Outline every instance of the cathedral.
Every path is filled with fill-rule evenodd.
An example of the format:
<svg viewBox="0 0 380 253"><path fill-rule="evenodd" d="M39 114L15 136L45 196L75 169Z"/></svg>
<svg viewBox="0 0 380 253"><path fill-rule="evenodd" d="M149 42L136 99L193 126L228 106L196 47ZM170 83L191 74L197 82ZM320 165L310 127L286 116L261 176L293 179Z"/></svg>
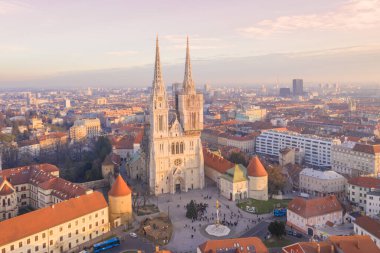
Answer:
<svg viewBox="0 0 380 253"><path fill-rule="evenodd" d="M204 186L204 164L203 151L200 137L203 126L203 94L197 93L193 79L190 59L189 42L187 38L185 73L182 88L176 91L174 100L175 102L174 108L169 108L168 98L161 71L159 45L157 37L156 44L156 50L154 76L150 101L150 108L149 157L149 170L148 172L150 191L156 195L167 193L186 192L192 189L202 189Z"/></svg>

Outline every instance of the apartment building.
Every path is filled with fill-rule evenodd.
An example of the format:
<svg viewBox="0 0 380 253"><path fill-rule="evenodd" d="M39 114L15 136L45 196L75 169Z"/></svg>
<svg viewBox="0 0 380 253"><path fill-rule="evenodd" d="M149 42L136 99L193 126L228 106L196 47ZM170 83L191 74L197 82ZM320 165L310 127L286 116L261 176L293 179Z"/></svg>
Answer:
<svg viewBox="0 0 380 253"><path fill-rule="evenodd" d="M348 142L341 145L333 145L331 153L332 161L332 169L340 174L344 174L348 175L352 177L363 176L373 176L378 177L380 170L380 145L374 145L359 143L352 143Z"/></svg>
<svg viewBox="0 0 380 253"><path fill-rule="evenodd" d="M313 135L300 134L295 132L285 130L275 129L265 130L256 138L256 152L263 155L269 155L278 158L281 150L287 147L290 148L297 148L305 153L304 161L307 165L321 167L331 167L331 148L333 144L339 144L340 140L337 139L325 138Z"/></svg>
<svg viewBox="0 0 380 253"><path fill-rule="evenodd" d="M366 215L372 217L379 217L380 211L380 191L371 191L367 193L366 198L366 207L365 212L366 210Z"/></svg>
<svg viewBox="0 0 380 253"><path fill-rule="evenodd" d="M349 201L359 206L362 211L366 210L367 198L367 193L373 191L379 191L380 189L380 179L369 177L356 177L348 180L347 185L347 197Z"/></svg>
<svg viewBox="0 0 380 253"><path fill-rule="evenodd" d="M330 195L334 195L339 198L343 198L345 194L345 189L346 179L341 175L333 171L329 170L327 171L315 170L311 168L305 168L300 172L299 177L300 190L309 194L313 196L317 196L322 197Z"/></svg>
<svg viewBox="0 0 380 253"><path fill-rule="evenodd" d="M77 246L86 242L109 231L110 227L109 220L108 205L101 192L95 192L74 198L19 216L0 222L0 231L4 231L0 237L0 253L25 253L46 252L50 253L77 252L81 251Z"/></svg>

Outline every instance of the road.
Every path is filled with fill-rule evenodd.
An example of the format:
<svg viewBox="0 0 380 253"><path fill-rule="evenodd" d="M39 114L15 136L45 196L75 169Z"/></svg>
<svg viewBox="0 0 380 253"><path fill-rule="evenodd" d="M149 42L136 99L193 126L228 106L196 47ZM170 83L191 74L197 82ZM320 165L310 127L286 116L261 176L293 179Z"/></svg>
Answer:
<svg viewBox="0 0 380 253"><path fill-rule="evenodd" d="M269 223L270 222L265 221L261 221L255 226L240 236L241 238L246 237L250 237L254 236L262 238L266 235L268 230L267 230Z"/></svg>
<svg viewBox="0 0 380 253"><path fill-rule="evenodd" d="M111 253L120 253L129 250L136 250L138 249L146 253L151 253L155 251L155 246L149 241L143 238L133 238L128 235L127 235L124 240L121 241L121 245L112 249L106 251L104 252Z"/></svg>

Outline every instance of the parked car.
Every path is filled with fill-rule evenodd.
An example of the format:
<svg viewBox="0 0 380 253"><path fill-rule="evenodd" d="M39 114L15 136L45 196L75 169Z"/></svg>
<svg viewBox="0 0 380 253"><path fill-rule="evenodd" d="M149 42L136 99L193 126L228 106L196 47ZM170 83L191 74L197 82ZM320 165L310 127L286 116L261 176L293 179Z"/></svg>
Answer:
<svg viewBox="0 0 380 253"><path fill-rule="evenodd" d="M128 234L131 236L129 237L136 238L137 238L137 234L132 232Z"/></svg>

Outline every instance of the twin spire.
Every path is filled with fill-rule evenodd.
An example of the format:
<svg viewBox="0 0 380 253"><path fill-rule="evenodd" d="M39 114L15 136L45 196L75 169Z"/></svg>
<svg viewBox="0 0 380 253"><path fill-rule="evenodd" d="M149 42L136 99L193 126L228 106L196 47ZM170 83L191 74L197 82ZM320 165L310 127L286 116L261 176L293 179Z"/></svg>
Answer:
<svg viewBox="0 0 380 253"><path fill-rule="evenodd" d="M187 37L186 59L185 66L185 72L183 84L183 89L185 93L188 93L195 92L195 86L192 77L192 72L190 58L189 42L189 38ZM158 37L157 35L156 42L156 48L155 67L154 74L153 87L154 91L158 91L165 92L165 88L163 80L162 75L160 60L159 45Z"/></svg>

